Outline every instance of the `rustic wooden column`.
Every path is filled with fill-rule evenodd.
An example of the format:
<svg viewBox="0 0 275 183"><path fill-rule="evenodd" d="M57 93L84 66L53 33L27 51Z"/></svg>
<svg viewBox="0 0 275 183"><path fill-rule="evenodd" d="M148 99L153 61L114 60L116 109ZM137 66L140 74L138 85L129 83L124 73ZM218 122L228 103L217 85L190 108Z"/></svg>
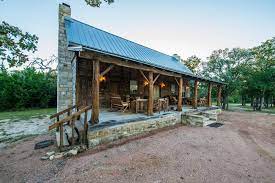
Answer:
<svg viewBox="0 0 275 183"><path fill-rule="evenodd" d="M217 106L221 107L219 106L221 106L221 95L222 89L221 85L218 85L217 98Z"/></svg>
<svg viewBox="0 0 275 183"><path fill-rule="evenodd" d="M182 111L182 99L183 85L183 80L182 76L179 80L178 87L178 102L177 109L178 111Z"/></svg>
<svg viewBox="0 0 275 183"><path fill-rule="evenodd" d="M199 81L195 80L194 85L194 89L193 104L193 108L196 109L197 109L197 105L198 93L198 82Z"/></svg>
<svg viewBox="0 0 275 183"><path fill-rule="evenodd" d="M100 67L100 62L98 60L94 60L93 63L93 72L92 89L92 124L95 124L99 122L99 85Z"/></svg>
<svg viewBox="0 0 275 183"><path fill-rule="evenodd" d="M212 106L211 91L212 93L212 83L209 83L208 86L208 91L207 102L207 106L210 107Z"/></svg>
<svg viewBox="0 0 275 183"><path fill-rule="evenodd" d="M75 98L76 102L75 103L77 106L78 107L80 106L82 101L80 99L80 88L81 90L80 85L80 72L79 65L80 65L77 59L76 62L76 92L75 90L76 94L76 100Z"/></svg>
<svg viewBox="0 0 275 183"><path fill-rule="evenodd" d="M149 82L148 86L149 84L148 88L149 92L148 90L148 108L147 106L148 115L153 115L153 87L154 83L153 76L153 72L149 72L149 76L148 78Z"/></svg>

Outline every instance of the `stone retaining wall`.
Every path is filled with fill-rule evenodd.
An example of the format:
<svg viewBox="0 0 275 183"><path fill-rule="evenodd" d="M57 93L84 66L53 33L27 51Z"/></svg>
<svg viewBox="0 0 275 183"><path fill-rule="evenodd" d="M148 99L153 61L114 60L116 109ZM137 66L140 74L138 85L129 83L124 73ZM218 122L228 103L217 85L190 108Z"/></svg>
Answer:
<svg viewBox="0 0 275 183"><path fill-rule="evenodd" d="M143 121L128 123L111 127L107 127L99 130L93 131L89 131L88 134L89 148L92 148L98 145L105 143L111 142L122 138L140 134L143 134L150 131L174 125L178 123L181 123L181 113L174 113L176 114L171 114L163 116L159 118L150 119Z"/></svg>
<svg viewBox="0 0 275 183"><path fill-rule="evenodd" d="M217 121L217 116L221 111L220 109L211 110L202 112L188 113L174 112L176 113L164 115L158 118L154 118L136 122L132 122L114 126L109 127L105 127L101 129L89 131L87 136L89 144L89 148L92 148L98 145L114 141L123 138L131 136L136 135L147 133L154 130L175 125L179 123L186 124L184 125L198 126L202 127Z"/></svg>

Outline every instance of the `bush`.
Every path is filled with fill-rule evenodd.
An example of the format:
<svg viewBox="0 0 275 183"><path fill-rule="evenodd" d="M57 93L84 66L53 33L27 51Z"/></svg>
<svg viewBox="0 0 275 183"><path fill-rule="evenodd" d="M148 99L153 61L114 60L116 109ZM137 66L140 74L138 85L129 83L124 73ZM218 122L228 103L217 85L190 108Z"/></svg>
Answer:
<svg viewBox="0 0 275 183"><path fill-rule="evenodd" d="M45 73L37 71L33 68L27 68L21 71L8 72L4 71L0 72L0 110L2 111L18 109L40 107L38 108L51 107L56 107L56 74Z"/></svg>

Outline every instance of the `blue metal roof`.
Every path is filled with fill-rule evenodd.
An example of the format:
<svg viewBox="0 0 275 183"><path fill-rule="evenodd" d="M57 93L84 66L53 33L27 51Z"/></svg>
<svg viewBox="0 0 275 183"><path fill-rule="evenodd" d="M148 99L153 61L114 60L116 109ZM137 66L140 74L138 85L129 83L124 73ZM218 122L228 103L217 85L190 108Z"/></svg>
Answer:
<svg viewBox="0 0 275 183"><path fill-rule="evenodd" d="M69 17L65 17L65 27L67 36L67 40L69 45L80 45L85 48L98 52L110 55L140 63L175 72L183 74L194 75L183 63L179 62L176 58L157 51L141 45L120 37L107 32L86 24L78 21Z"/></svg>

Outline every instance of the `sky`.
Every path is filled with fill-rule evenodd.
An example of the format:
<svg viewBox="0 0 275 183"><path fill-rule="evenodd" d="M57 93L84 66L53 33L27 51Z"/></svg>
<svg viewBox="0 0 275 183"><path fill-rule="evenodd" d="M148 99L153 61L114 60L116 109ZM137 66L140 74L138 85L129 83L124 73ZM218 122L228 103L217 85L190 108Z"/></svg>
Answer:
<svg viewBox="0 0 275 183"><path fill-rule="evenodd" d="M217 49L232 48L237 47L248 48L259 45L262 42L275 36L275 0L149 0L141 0L135 1L131 0L117 0L111 5L104 4L101 8L93 8L87 5L84 0L5 0L0 2L0 21L5 21L12 25L17 26L23 30L36 35L39 37L38 50L32 57L48 58L52 55L57 55L58 11L58 4L64 2L70 5L72 10L72 17L88 24L157 50L170 55L177 53L184 59L190 56L195 55L205 60L210 55L213 50Z"/></svg>

